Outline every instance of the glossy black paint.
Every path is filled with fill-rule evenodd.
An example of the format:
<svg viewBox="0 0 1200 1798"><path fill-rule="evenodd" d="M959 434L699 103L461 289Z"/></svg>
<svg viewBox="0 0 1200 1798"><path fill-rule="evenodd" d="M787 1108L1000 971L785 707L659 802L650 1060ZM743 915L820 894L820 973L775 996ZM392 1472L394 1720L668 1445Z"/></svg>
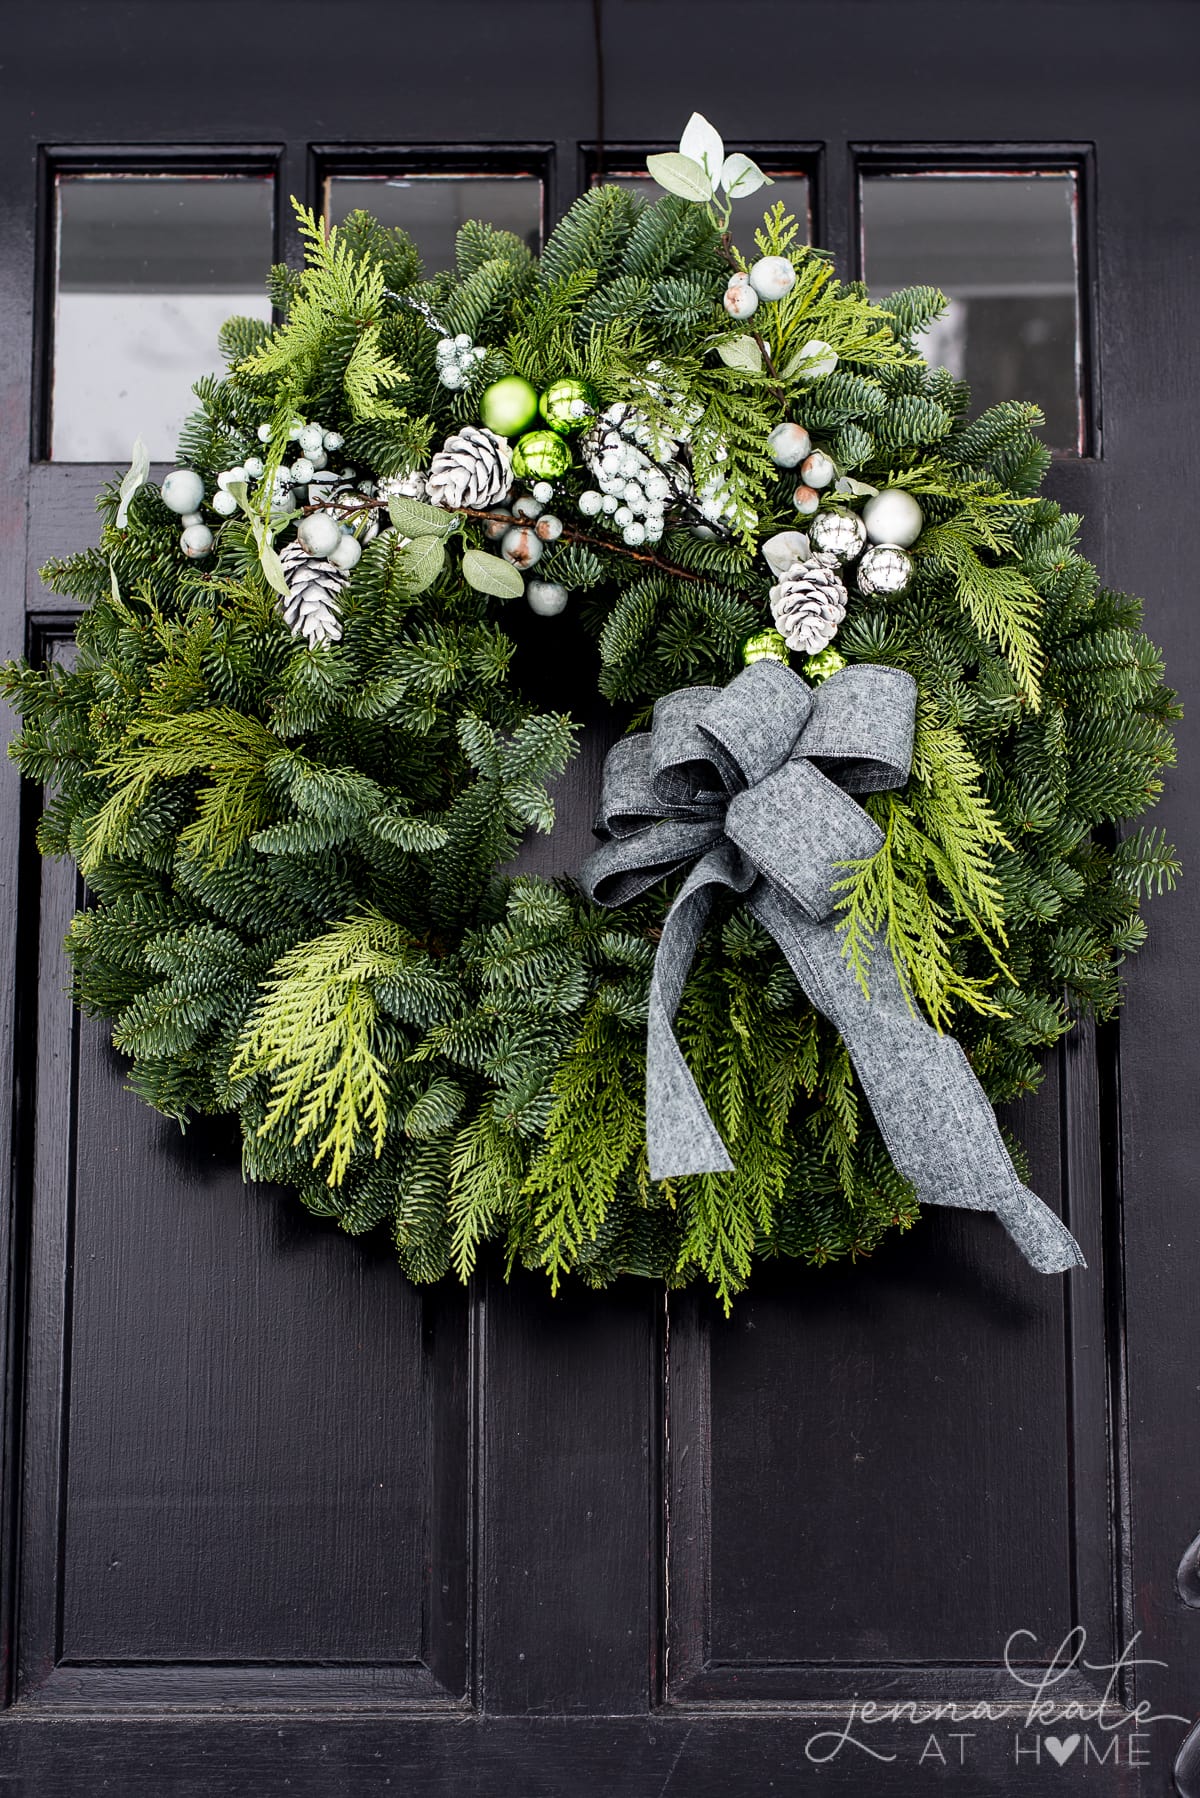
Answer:
<svg viewBox="0 0 1200 1798"><path fill-rule="evenodd" d="M1093 1662L1133 1652L1167 1662L1121 1680L1120 1697L1192 1718L1200 1707L1200 1621L1176 1588L1176 1568L1200 1525L1195 1250L1196 879L1155 908L1120 1032L1082 1030L1053 1063L1039 1098L1016 1115L1042 1194L1064 1207L1090 1262L1070 1283L1032 1275L989 1219L943 1214L858 1269L768 1271L727 1323L702 1295L670 1299L642 1283L553 1301L540 1280L485 1270L469 1288L413 1293L380 1249L343 1238L276 1193L243 1187L227 1133L197 1128L183 1140L129 1096L99 1027L72 1019L59 943L77 892L69 871L37 865L32 804L0 770L0 1008L15 1047L0 1099L14 1146L8 1238L1 1789L60 1798L273 1794L751 1794L807 1788L919 1798L933 1779L960 1793L1167 1793L1184 1723L1154 1725L1146 1764L1014 1760L1014 1719L974 1722L965 1766L919 1761L925 1731L900 1723L871 1737L894 1761L847 1750L818 1769L805 1744L861 1700L1010 1698L1004 1640L1021 1629L1033 1664L1082 1623ZM1200 656L1190 578L1197 457L1193 108L1200 20L1185 3L749 0L605 0L608 141L660 148L696 106L733 142L812 170L819 240L854 267L856 169L896 160L1079 167L1084 184L1090 456L1054 468L1051 491L1087 516L1085 545L1112 583L1140 591L1186 697ZM368 5L46 1L6 20L0 52L0 462L0 653L69 654L71 613L38 585L44 556L91 540L98 469L40 463L47 177L56 155L82 166L274 166L283 196L394 148L408 161L537 156L553 217L582 186L596 158L593 9L589 1ZM605 735L584 640L568 621L520 626L527 681L592 718L586 750L564 784L564 826L525 865L571 867L582 853ZM1197 865L1196 729L1189 719L1159 820ZM1056 1693L1094 1699L1106 1676L1078 1671ZM284 205L279 244L296 251Z"/></svg>

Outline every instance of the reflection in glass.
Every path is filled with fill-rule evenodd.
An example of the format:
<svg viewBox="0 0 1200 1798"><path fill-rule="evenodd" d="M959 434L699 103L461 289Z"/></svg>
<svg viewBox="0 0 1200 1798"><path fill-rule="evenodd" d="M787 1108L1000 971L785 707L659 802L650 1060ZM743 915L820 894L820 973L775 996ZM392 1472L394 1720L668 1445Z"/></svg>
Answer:
<svg viewBox="0 0 1200 1798"><path fill-rule="evenodd" d="M401 227L414 239L427 273L447 269L454 265L456 231L469 219L480 219L519 236L535 253L541 248L543 198L541 178L530 174L496 175L406 173L393 175L331 176L326 185L326 217L336 224L357 208L368 210L385 225Z"/></svg>
<svg viewBox="0 0 1200 1798"><path fill-rule="evenodd" d="M794 172L775 172L768 166L765 171L771 175L772 186L760 189L757 193L735 203L732 224L734 236L743 252L750 258L755 254L754 231L761 225L762 213L781 200L788 213L799 221L801 241L811 241L810 186L806 174ZM606 183L621 186L654 200L661 198L664 191L646 171L609 168L603 178ZM593 186L598 183L598 177L593 177Z"/></svg>
<svg viewBox="0 0 1200 1798"><path fill-rule="evenodd" d="M1077 181L1072 173L963 175L936 173L871 175L862 180L863 270L874 298L911 284L935 285L949 296L948 310L928 329L921 347L928 360L969 381L976 411L1006 398L1036 401L1046 415L1045 440L1056 449L1081 451L1079 298L1076 244Z"/></svg>
<svg viewBox="0 0 1200 1798"><path fill-rule="evenodd" d="M189 390L194 380L221 367L216 334L226 318L235 313L271 318L264 283L272 261L273 185L268 176L59 175L57 179L57 240L51 424L53 459L126 464L135 438L140 434L155 461L172 460L181 422L194 405Z"/></svg>

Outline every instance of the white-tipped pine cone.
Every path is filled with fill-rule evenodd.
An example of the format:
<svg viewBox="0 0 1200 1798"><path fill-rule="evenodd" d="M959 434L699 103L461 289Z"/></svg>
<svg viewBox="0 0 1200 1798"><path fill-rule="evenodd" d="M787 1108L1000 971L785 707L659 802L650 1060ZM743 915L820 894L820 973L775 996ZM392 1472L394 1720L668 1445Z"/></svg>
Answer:
<svg viewBox="0 0 1200 1798"><path fill-rule="evenodd" d="M292 542L279 553L290 593L282 602L283 617L294 635L303 636L311 648L341 641L340 595L349 577L324 558L310 556L299 543Z"/></svg>
<svg viewBox="0 0 1200 1798"><path fill-rule="evenodd" d="M427 480L426 497L430 503L453 509L464 507L485 508L504 498L512 484L512 465L510 448L503 439L485 427L467 426L448 437L441 451L433 456Z"/></svg>
<svg viewBox="0 0 1200 1798"><path fill-rule="evenodd" d="M837 558L827 554L817 554L793 564L770 591L771 610L776 626L790 649L814 656L829 645L845 616L848 600L847 591L839 577Z"/></svg>

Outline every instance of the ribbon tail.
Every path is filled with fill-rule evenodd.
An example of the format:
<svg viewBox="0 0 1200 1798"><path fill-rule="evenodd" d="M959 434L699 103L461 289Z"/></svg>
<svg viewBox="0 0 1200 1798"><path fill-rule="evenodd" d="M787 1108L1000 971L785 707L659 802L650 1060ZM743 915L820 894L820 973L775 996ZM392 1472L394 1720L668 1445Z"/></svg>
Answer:
<svg viewBox="0 0 1200 1798"><path fill-rule="evenodd" d="M727 885L741 891L753 876L740 869L738 859L728 845L721 845L702 858L681 888L664 923L651 982L647 1039L646 1134L651 1179L660 1180L692 1174L733 1171L733 1162L709 1114L675 1036L673 1025L687 977L711 907L713 885Z"/></svg>
<svg viewBox="0 0 1200 1798"><path fill-rule="evenodd" d="M1082 1254L1070 1231L1040 1198L1021 1183L1004 1146L992 1108L957 1041L940 1035L910 1009L886 946L880 944L871 962L869 1000L846 961L833 922L813 923L780 891L762 880L746 900L747 906L779 944L809 999L839 1030L895 1167L913 1183L919 1203L992 1211L1001 1220L1031 1265L1048 1274L1085 1264Z"/></svg>

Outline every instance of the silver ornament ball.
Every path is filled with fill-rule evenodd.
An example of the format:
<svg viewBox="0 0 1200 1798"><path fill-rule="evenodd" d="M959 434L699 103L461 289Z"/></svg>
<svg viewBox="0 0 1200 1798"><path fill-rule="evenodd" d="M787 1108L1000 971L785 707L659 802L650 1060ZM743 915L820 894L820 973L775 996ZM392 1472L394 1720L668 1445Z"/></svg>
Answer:
<svg viewBox="0 0 1200 1798"><path fill-rule="evenodd" d="M858 564L856 582L858 592L865 597L891 598L902 595L910 583L913 572L913 562L902 546L887 543L873 545L866 550Z"/></svg>
<svg viewBox="0 0 1200 1798"><path fill-rule="evenodd" d="M898 545L906 548L915 542L923 526L924 519L922 509L914 497L903 488L887 488L872 497L864 507L863 520L868 536L873 543Z"/></svg>
<svg viewBox="0 0 1200 1798"><path fill-rule="evenodd" d="M820 514L814 519L810 531L812 546L817 551L833 555L841 562L851 561L861 553L867 543L867 533L863 522L856 514L838 511L829 511Z"/></svg>

